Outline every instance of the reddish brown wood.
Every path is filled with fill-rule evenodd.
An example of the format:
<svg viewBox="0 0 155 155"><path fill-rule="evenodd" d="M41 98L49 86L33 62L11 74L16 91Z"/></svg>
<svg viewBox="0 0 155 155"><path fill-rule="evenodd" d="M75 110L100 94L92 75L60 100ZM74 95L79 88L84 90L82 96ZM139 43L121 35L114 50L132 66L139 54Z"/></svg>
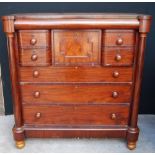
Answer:
<svg viewBox="0 0 155 155"><path fill-rule="evenodd" d="M28 48L32 49L33 48L48 48L50 45L50 34L48 30L19 30L18 34L19 36L18 35L19 39L19 47L22 48L26 49Z"/></svg>
<svg viewBox="0 0 155 155"><path fill-rule="evenodd" d="M19 73L21 82L65 82L108 82L132 82L132 68L130 67L123 68L117 67L73 67L48 67L44 68L38 67L33 68L27 67L20 67ZM33 77L33 73L34 71L38 71L39 72L39 76L36 78ZM119 74L119 77L117 78L116 79L113 75L116 70Z"/></svg>
<svg viewBox="0 0 155 155"><path fill-rule="evenodd" d="M117 85L113 85L95 84L80 84L70 85L66 84L62 85L57 85L53 84L55 85L23 85L21 86L22 98L22 102L27 103L54 103L59 103L80 104L91 103L89 104L102 103L129 103L131 99L131 86L129 85L125 85L121 86ZM113 92L117 92L118 96L117 97L113 97ZM36 98L35 96L37 95L34 95L39 93Z"/></svg>
<svg viewBox="0 0 155 155"><path fill-rule="evenodd" d="M55 127L45 127L45 125L43 129L41 125L41 127L37 125L37 127L31 126L26 125L25 128L25 134L27 137L38 138L80 138L78 137L85 138L106 138L126 138L126 135L127 127L123 127L108 126L94 127L90 126L86 127L61 127L63 126Z"/></svg>
<svg viewBox="0 0 155 155"><path fill-rule="evenodd" d="M10 70L11 78L12 84L11 82L12 90L12 96L14 100L14 101L16 104L16 106L14 106L14 110L15 118L16 126L14 127L21 127L22 125L21 107L20 98L19 92L18 81L17 70L16 63L16 59L15 55L16 56L14 52L15 52L14 47L14 34L12 33L8 33L7 36L8 42L8 46L10 65Z"/></svg>
<svg viewBox="0 0 155 155"><path fill-rule="evenodd" d="M8 49L9 63L11 79L12 94L13 100L13 107L15 122L15 126L14 124L13 131L14 139L19 141L24 139L23 121L22 118L22 107L20 99L20 91L18 83L18 78L17 69L16 60L18 60L16 56L15 43L14 25L14 18L12 17L8 17L8 20L4 20L3 23L4 31L6 32L7 36Z"/></svg>
<svg viewBox="0 0 155 155"><path fill-rule="evenodd" d="M146 37L146 33L142 33L141 35L140 33L139 47L139 51L137 59L138 59L137 62L136 68L135 81L135 87L133 97L133 103L130 121L129 128L127 136L128 141L130 142L134 142L138 140L139 130L137 125L138 117L139 100L141 89L142 73L144 62L144 53Z"/></svg>
<svg viewBox="0 0 155 155"><path fill-rule="evenodd" d="M103 45L106 46L115 46L119 47L126 46L131 46L135 45L135 34L134 30L105 30L103 34Z"/></svg>
<svg viewBox="0 0 155 155"><path fill-rule="evenodd" d="M134 84L133 99L133 103L132 103L130 119L128 132L127 134L127 138L128 142L136 142L138 139L139 133L139 129L137 125L138 117L138 113L139 103L141 88L142 77L144 62L144 53L146 42L146 38L148 31L149 33L150 28L151 20L147 18L145 16L143 17L139 17L140 21L139 36L138 50L137 59L135 65L136 63L135 71L134 76L135 74L134 80Z"/></svg>
<svg viewBox="0 0 155 155"><path fill-rule="evenodd" d="M143 34L144 33L140 34L139 47L139 52L138 57L136 70L136 74L137 76L135 78L135 88L134 93L135 91L134 96L134 102L137 102L137 104L134 104L133 108L135 109L132 112L131 123L131 127L138 127L136 126L137 124L137 117L135 120L135 117L139 116L137 115L138 111L138 107L140 92L141 88L140 90L142 78L142 73L144 62L144 51L145 47L146 35L145 33Z"/></svg>
<svg viewBox="0 0 155 155"><path fill-rule="evenodd" d="M133 64L134 52L134 48L121 48L123 47L119 48L109 47L105 47L104 49L103 47L102 56L102 61L103 65L108 66L131 66Z"/></svg>
<svg viewBox="0 0 155 155"><path fill-rule="evenodd" d="M2 16L4 33L6 31L8 38L8 51L10 63L10 68L12 88L12 93L14 101L14 105L15 125L13 129L14 137L16 141L23 141L25 137L118 137L127 138L129 150L135 148L138 137L139 131L137 124L139 101L140 92L144 59L144 52L146 36L150 29L151 20L151 16L147 15L129 14L92 14L22 14L6 16Z"/></svg>
<svg viewBox="0 0 155 155"><path fill-rule="evenodd" d="M48 66L52 63L51 60L52 56L51 58L51 53L49 49L22 49L19 55L20 58L19 63L22 66Z"/></svg>
<svg viewBox="0 0 155 155"><path fill-rule="evenodd" d="M23 116L25 124L31 124L35 125L40 124L63 125L61 126L70 125L97 125L127 125L128 119L129 110L129 106L125 105L112 105L114 106L108 105L67 105L69 106L61 105L42 106L38 105L36 110L36 105L27 106L29 105L24 105L23 110ZM40 118L37 118L36 115L39 111L41 114ZM117 118L113 119L112 118L112 114L115 113Z"/></svg>
<svg viewBox="0 0 155 155"><path fill-rule="evenodd" d="M100 64L101 48L101 31L99 30L95 30L91 29L93 30L56 30L52 31L53 35L52 33L53 43L52 41L53 46L52 50L53 54L53 65L56 66L72 66L70 65L76 66L80 65L84 66L85 65L89 65L93 66L97 64L98 65Z"/></svg>

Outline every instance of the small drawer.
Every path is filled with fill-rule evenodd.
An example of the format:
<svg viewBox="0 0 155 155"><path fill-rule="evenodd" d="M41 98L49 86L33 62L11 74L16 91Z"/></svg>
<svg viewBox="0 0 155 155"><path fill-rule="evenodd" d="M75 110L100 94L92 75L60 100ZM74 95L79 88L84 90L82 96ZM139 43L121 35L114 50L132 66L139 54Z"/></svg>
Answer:
<svg viewBox="0 0 155 155"><path fill-rule="evenodd" d="M103 33L103 46L116 46L120 47L121 46L134 46L136 41L136 37L135 32L134 30L105 30Z"/></svg>
<svg viewBox="0 0 155 155"><path fill-rule="evenodd" d="M51 64L52 63L51 52L49 50L43 49L22 49L19 55L20 57L19 62L21 66L47 66Z"/></svg>
<svg viewBox="0 0 155 155"><path fill-rule="evenodd" d="M20 30L18 33L20 48L46 48L50 46L50 34L48 30Z"/></svg>
<svg viewBox="0 0 155 155"><path fill-rule="evenodd" d="M21 85L22 98L22 102L25 103L31 103L35 104L42 103L60 103L69 104L67 103L76 104L85 104L90 103L88 104L105 103L130 103L131 99L131 85L121 85L115 84L111 85L105 84L52 84L50 85Z"/></svg>
<svg viewBox="0 0 155 155"><path fill-rule="evenodd" d="M61 125L126 125L128 124L129 110L129 105L125 104L119 105L64 105L58 104L60 105L23 105L23 115L24 123L27 124L41 125L42 124Z"/></svg>
<svg viewBox="0 0 155 155"><path fill-rule="evenodd" d="M134 52L134 48L116 48L106 47L103 49L102 56L102 64L106 66L131 66L133 64Z"/></svg>

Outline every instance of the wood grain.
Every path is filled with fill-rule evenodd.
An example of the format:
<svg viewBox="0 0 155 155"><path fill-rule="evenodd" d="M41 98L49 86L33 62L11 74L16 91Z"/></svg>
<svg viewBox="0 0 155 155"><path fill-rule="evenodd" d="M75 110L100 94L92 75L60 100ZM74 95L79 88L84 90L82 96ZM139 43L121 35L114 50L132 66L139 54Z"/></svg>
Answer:
<svg viewBox="0 0 155 155"><path fill-rule="evenodd" d="M117 47L124 46L131 46L135 45L135 31L133 30L105 30L103 33L103 45L106 46L119 46ZM122 44L120 45L117 44L117 41L119 38L123 40Z"/></svg>
<svg viewBox="0 0 155 155"><path fill-rule="evenodd" d="M117 105L110 106L108 105L88 105L90 106L85 105L81 105L73 106L74 105L68 106L55 105L47 106L37 106L37 110L35 105L31 106L27 105L23 107L23 116L25 124L32 124L36 125L39 124L43 124L70 125L126 125L128 122L129 107L126 105L119 106ZM41 112L41 116L40 118L36 118L35 116L37 112ZM112 120L111 115L113 113L117 114L116 119Z"/></svg>
<svg viewBox="0 0 155 155"><path fill-rule="evenodd" d="M53 51L52 49L53 55L53 65L56 66L66 66L87 65L91 65L100 64L101 42L101 30L97 30L91 29L93 30L53 30L52 36L53 40Z"/></svg>
<svg viewBox="0 0 155 155"><path fill-rule="evenodd" d="M90 128L77 128L76 126L76 129L70 128L68 127L64 128L60 127L54 128L39 128L37 124L37 127L29 127L25 128L25 135L26 137L35 138L126 138L127 129L122 127L123 128L114 127L114 126L107 128L104 125L102 129L95 128L91 126Z"/></svg>
<svg viewBox="0 0 155 155"><path fill-rule="evenodd" d="M126 85L120 86L116 84L114 85L94 84L75 84L77 85L69 84L71 85L63 84L65 85L59 84L55 84L51 85L23 85L21 86L22 98L22 102L25 103L33 103L37 105L37 103L63 103L78 104L93 103L91 104L98 103L130 103L131 97L131 87L130 85ZM113 97L113 92L117 92L118 93L118 97ZM39 96L35 97L35 92L39 92Z"/></svg>
<svg viewBox="0 0 155 155"><path fill-rule="evenodd" d="M51 53L49 49L23 49L20 51L19 58L19 64L22 66L48 66L52 64L52 60L51 60L52 58ZM32 57L35 55L36 56L36 60L34 59L33 61Z"/></svg>
<svg viewBox="0 0 155 155"><path fill-rule="evenodd" d="M3 23L3 30L6 32L8 40L8 50L13 100L14 104L15 125L13 129L14 140L23 142L26 137L42 137L46 138L51 137L110 137L127 138L129 149L136 147L136 141L138 140L139 130L137 124L140 91L141 87L142 75L144 59L144 51L147 33L150 31L151 15L133 14L117 14L101 13L97 14L93 13L87 14L86 13L78 14L73 13L67 14L19 14L4 16L2 17Z"/></svg>
<svg viewBox="0 0 155 155"><path fill-rule="evenodd" d="M102 53L102 64L104 64L106 66L132 66L134 57L134 47L132 48L123 48L125 47L121 48L123 47L119 48L109 47L104 47ZM117 57L117 55L118 55L122 58L118 61L116 57Z"/></svg>
<svg viewBox="0 0 155 155"><path fill-rule="evenodd" d="M22 48L46 48L50 46L50 34L48 30L20 30L18 31L19 43L19 47ZM36 39L36 43L34 44L35 45L31 44L31 41L32 39Z"/></svg>
<svg viewBox="0 0 155 155"><path fill-rule="evenodd" d="M19 70L20 81L23 82L132 82L132 68L130 67L123 68L117 67L43 67L45 68L39 67L20 67ZM36 78L33 77L33 73L34 71L38 71L39 72L39 76ZM116 70L119 74L119 77L117 78L116 79L113 75Z"/></svg>

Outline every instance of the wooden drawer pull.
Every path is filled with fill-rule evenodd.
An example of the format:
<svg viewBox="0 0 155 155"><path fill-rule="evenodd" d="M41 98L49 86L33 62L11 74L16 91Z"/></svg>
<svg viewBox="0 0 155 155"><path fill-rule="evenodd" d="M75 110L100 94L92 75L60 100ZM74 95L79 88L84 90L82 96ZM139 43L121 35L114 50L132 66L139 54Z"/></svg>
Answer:
<svg viewBox="0 0 155 155"><path fill-rule="evenodd" d="M38 76L39 78L39 70L38 72L37 70L33 72L33 77L37 78Z"/></svg>
<svg viewBox="0 0 155 155"><path fill-rule="evenodd" d="M30 40L30 44L33 45L35 45L37 43L37 39L33 38Z"/></svg>
<svg viewBox="0 0 155 155"><path fill-rule="evenodd" d="M39 112L38 111L35 115L35 116L37 119L41 118L41 113Z"/></svg>
<svg viewBox="0 0 155 155"><path fill-rule="evenodd" d="M40 96L40 92L38 91L37 90L34 94L35 99L36 98L39 98Z"/></svg>
<svg viewBox="0 0 155 155"><path fill-rule="evenodd" d="M33 61L36 61L38 58L39 57L35 54L34 53L31 57L32 62Z"/></svg>
<svg viewBox="0 0 155 155"><path fill-rule="evenodd" d="M119 76L119 72L118 71L114 71L113 74L113 75L114 78L118 78Z"/></svg>
<svg viewBox="0 0 155 155"><path fill-rule="evenodd" d="M113 98L117 98L118 96L118 92L114 91L113 93L112 91L112 96Z"/></svg>
<svg viewBox="0 0 155 155"><path fill-rule="evenodd" d="M111 119L114 120L117 118L116 114L114 113L111 114Z"/></svg>
<svg viewBox="0 0 155 155"><path fill-rule="evenodd" d="M115 59L116 61L120 61L122 58L120 54L117 54L115 57Z"/></svg>
<svg viewBox="0 0 155 155"><path fill-rule="evenodd" d="M122 45L123 43L123 39L122 38L118 38L116 42L117 45Z"/></svg>

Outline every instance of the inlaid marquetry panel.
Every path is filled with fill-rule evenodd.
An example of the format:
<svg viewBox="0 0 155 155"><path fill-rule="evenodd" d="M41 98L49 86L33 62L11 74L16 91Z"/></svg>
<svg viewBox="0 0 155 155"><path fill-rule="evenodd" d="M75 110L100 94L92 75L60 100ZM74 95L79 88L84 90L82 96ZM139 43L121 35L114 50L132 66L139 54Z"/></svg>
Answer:
<svg viewBox="0 0 155 155"><path fill-rule="evenodd" d="M53 56L53 65L58 66L67 66L86 65L92 65L92 66L100 64L101 41L101 31L99 30L53 30L52 34L53 42L53 50L52 48Z"/></svg>

